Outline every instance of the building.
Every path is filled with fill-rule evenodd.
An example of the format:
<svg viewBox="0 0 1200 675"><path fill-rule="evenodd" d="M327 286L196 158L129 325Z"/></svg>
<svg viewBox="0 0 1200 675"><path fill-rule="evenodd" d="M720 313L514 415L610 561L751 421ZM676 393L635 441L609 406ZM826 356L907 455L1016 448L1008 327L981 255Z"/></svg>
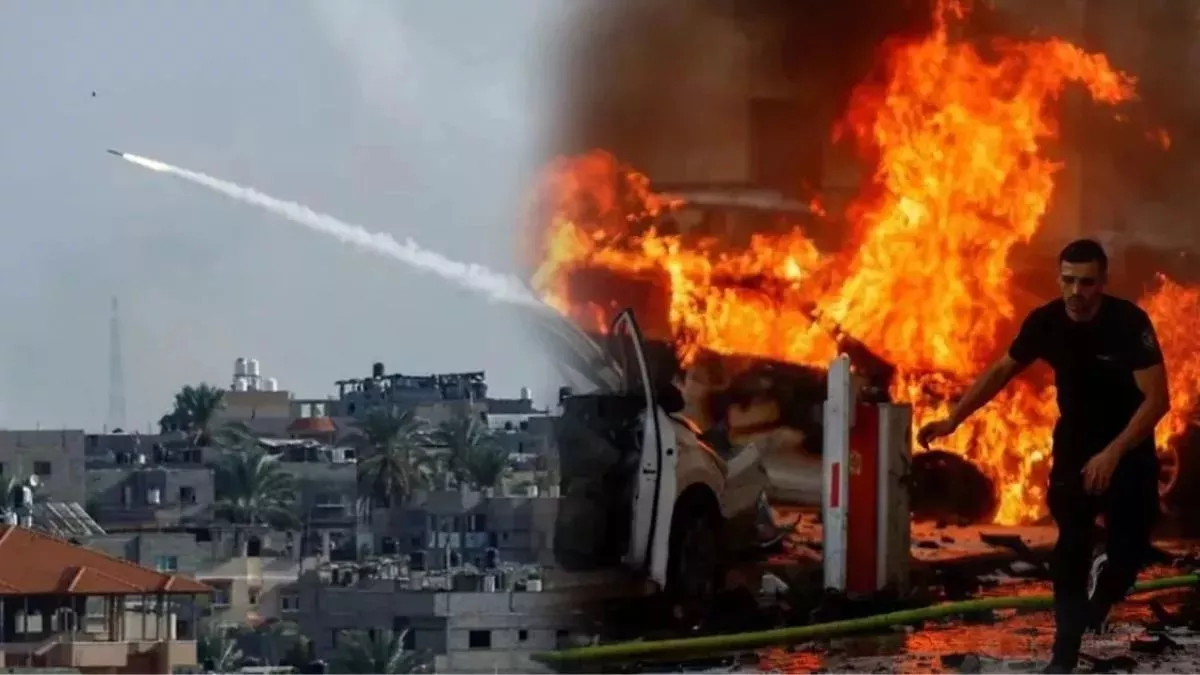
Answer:
<svg viewBox="0 0 1200 675"><path fill-rule="evenodd" d="M433 654L437 672L472 673L516 672L541 672L545 669L530 658L531 654L561 647L571 634L590 630L581 611L588 598L574 589L544 589L540 580L531 579L519 584L504 584L495 575L461 574L429 580L421 573L386 563L339 568L332 566L306 571L294 586L289 616L312 641L318 658L330 658L341 635L348 631L390 629L396 632L407 631L405 647Z"/></svg>
<svg viewBox="0 0 1200 675"><path fill-rule="evenodd" d="M377 550L384 554L404 554L409 556L414 569L434 570L467 565L481 567L498 562L548 565L553 563L553 542L559 499L555 496L528 496L490 495L484 492L465 490L439 490L417 493L403 511L394 515L394 520L387 525Z"/></svg>
<svg viewBox="0 0 1200 675"><path fill-rule="evenodd" d="M38 493L51 501L86 503L85 474L85 433L81 430L0 430L0 477L21 479L30 475L38 475L40 482Z"/></svg>
<svg viewBox="0 0 1200 675"><path fill-rule="evenodd" d="M180 575L157 572L39 532L14 526L0 527L0 667L72 668L87 673L170 673L180 666L196 666L195 619L171 611L174 599L206 596L212 589L194 580Z"/></svg>

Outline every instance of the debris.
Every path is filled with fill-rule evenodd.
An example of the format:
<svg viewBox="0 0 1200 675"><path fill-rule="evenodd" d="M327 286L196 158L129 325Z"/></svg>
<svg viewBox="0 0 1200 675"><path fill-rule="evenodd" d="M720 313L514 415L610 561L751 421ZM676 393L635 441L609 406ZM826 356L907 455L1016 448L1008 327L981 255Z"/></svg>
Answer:
<svg viewBox="0 0 1200 675"><path fill-rule="evenodd" d="M941 662L944 667L952 668L961 673L979 673L982 669L982 662L979 656L972 654L949 654L941 656Z"/></svg>
<svg viewBox="0 0 1200 675"><path fill-rule="evenodd" d="M1127 655L1119 655L1111 657L1102 658L1093 656L1086 654L1081 654L1082 658L1091 662L1091 672L1102 673L1131 673L1138 665L1135 659Z"/></svg>
<svg viewBox="0 0 1200 675"><path fill-rule="evenodd" d="M1160 655L1168 649L1176 649L1180 647L1174 640L1163 634L1158 634L1152 639L1136 639L1131 642L1130 651L1155 655Z"/></svg>
<svg viewBox="0 0 1200 675"><path fill-rule="evenodd" d="M760 589L760 595L775 598L787 594L790 590L790 586L777 576L768 572L762 575Z"/></svg>

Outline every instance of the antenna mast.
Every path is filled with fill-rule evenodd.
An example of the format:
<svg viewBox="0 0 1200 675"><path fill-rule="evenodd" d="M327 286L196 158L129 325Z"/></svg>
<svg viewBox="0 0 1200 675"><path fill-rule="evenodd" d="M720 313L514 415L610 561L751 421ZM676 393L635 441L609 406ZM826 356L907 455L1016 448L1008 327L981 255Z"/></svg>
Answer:
<svg viewBox="0 0 1200 675"><path fill-rule="evenodd" d="M120 341L120 330L118 306L118 300L114 295L111 306L110 333L110 347L108 416L107 425L110 432L115 429L123 429L125 425L125 393L121 346Z"/></svg>

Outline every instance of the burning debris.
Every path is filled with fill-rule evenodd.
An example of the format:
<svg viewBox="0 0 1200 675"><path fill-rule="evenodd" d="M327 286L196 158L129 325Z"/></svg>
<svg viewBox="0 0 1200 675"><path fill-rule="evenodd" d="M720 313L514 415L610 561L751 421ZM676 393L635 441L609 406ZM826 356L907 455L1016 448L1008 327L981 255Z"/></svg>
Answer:
<svg viewBox="0 0 1200 675"><path fill-rule="evenodd" d="M1054 103L1068 84L1080 86L1099 104L1114 106L1134 99L1134 82L1105 59L1056 38L993 45L988 58L969 42L952 39L952 22L963 19L959 3L941 2L929 35L892 42L877 76L856 87L837 132L875 166L871 179L838 222L813 214L791 226L734 235L713 226L708 207L654 191L647 177L602 151L553 163L547 174L536 233L533 287L544 300L587 332L602 333L616 309L633 307L649 339L672 347L688 411L704 429L716 429L732 442L747 440L737 427L770 431L774 444L799 457L819 452L819 424L808 414L821 399L820 386L807 389L837 352L852 353L865 390L914 406L914 427L943 414L968 381L1005 346L1025 301L1014 281L1009 258L1038 232L1050 204L1059 164L1046 151L1059 135ZM961 491L920 509L1009 524L1034 521L1042 514L1044 477L1055 410L1053 388L1022 381L961 427L939 454L920 459L927 482L960 481ZM1158 428L1158 444L1167 449L1186 429L1200 372L1200 290L1163 279L1140 303L1155 319L1171 377L1173 412ZM832 227L847 233L839 250L823 252L816 243Z"/></svg>

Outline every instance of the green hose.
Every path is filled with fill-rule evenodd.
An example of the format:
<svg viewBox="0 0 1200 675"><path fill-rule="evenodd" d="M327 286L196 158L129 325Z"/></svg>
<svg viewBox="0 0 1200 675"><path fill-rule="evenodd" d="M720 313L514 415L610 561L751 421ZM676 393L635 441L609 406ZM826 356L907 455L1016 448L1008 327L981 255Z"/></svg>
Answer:
<svg viewBox="0 0 1200 675"><path fill-rule="evenodd" d="M534 659L547 665L556 666L604 661L620 661L683 654L695 655L742 651L771 645L786 644L882 629L894 626L918 623L923 621L990 610L1009 609L1044 609L1052 606L1052 596L1048 594L981 598L832 622L743 633L652 641L627 642L575 648L535 654ZM1200 575L1189 574L1180 576L1149 580L1136 584L1132 592L1137 593L1200 585Z"/></svg>

